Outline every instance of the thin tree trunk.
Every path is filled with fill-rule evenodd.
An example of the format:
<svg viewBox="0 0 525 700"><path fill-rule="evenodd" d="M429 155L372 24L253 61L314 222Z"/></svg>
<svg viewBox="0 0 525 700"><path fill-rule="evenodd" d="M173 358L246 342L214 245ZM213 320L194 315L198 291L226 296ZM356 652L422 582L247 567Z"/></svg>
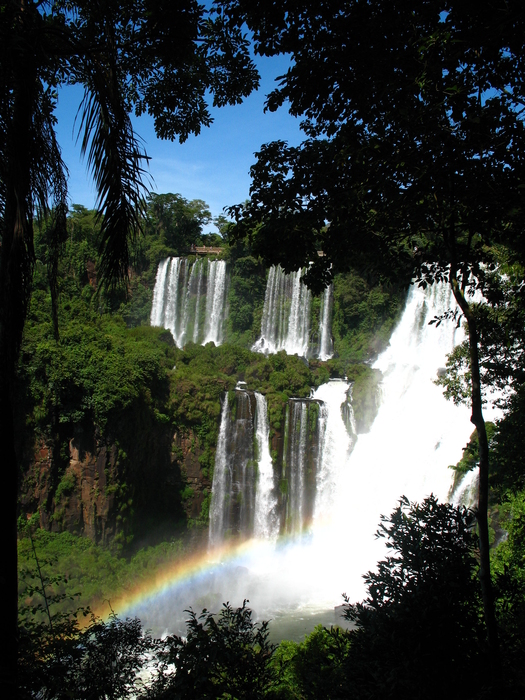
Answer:
<svg viewBox="0 0 525 700"><path fill-rule="evenodd" d="M1 645L0 650L0 695L4 698L16 698L18 693L17 682L18 628L17 615L18 588L17 565L17 462L15 450L15 441L11 395L10 388L6 382L6 374L2 369L0 381L1 414L0 419L0 442L2 449L2 506L0 510L0 531L2 535L2 564L0 568L0 594L3 605Z"/></svg>
<svg viewBox="0 0 525 700"><path fill-rule="evenodd" d="M21 48L16 53L14 63L14 89L12 116L7 131L8 155L6 164L7 182L2 243L0 254L0 441L2 452L2 485L5 499L0 510L0 531L4 538L0 579L0 595L4 607L2 643L0 654L0 681L1 697L17 698L18 623L17 524L18 470L15 442L13 405L18 355L31 289L34 256L33 245L31 189L31 138L32 118L37 91L36 73L31 45L20 42Z"/></svg>
<svg viewBox="0 0 525 700"><path fill-rule="evenodd" d="M477 429L479 452L479 484L477 517L479 536L480 562L479 575L490 658L493 682L498 681L501 675L498 632L495 611L490 569L490 550L488 521L489 463L489 454L487 433L482 408L481 383L479 361L479 339L477 325L471 309L454 275L451 275L451 284L455 298L466 319L468 327L471 379L471 421Z"/></svg>

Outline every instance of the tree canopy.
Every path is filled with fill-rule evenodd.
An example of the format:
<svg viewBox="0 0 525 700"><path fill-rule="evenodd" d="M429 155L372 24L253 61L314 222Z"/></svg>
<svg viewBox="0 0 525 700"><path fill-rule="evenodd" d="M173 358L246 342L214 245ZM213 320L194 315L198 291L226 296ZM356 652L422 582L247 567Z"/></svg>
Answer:
<svg viewBox="0 0 525 700"><path fill-rule="evenodd" d="M211 222L212 217L205 202L198 200L188 201L179 194L161 194L152 193L148 196L147 217L147 231L156 238L158 244L162 244L167 248L175 249L180 253L188 253L193 245L200 244L203 226Z"/></svg>
<svg viewBox="0 0 525 700"><path fill-rule="evenodd" d="M224 3L238 5L254 33L256 50L265 55L290 52L293 64L267 99L267 109L274 110L286 103L292 113L302 118L306 140L296 148L279 141L262 146L252 170L251 200L235 209L245 227L260 224L253 241L269 262L280 262L292 269L314 260L321 279L357 263L396 274L405 267L429 281L448 274L450 266L475 271L487 240L503 240L523 255L523 191L525 75L523 60L524 10L520 2L472 3L431 0L393 5L387 2L370 3L359 0L297 3L293 0L268 9L267 3ZM318 260L314 250L322 249L326 256Z"/></svg>

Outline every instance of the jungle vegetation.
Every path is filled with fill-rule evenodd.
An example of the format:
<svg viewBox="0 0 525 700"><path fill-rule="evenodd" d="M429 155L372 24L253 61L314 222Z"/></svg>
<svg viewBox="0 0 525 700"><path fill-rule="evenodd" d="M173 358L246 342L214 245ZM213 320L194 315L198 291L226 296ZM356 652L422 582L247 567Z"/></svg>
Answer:
<svg viewBox="0 0 525 700"><path fill-rule="evenodd" d="M380 522L377 535L385 539L388 553L375 570L365 575L368 593L363 603L345 606L345 616L355 624L352 630L318 627L301 642L283 641L277 646L269 640L269 621L255 621L246 601L236 609L225 603L221 610L196 612L189 609L185 636L170 635L160 640L143 633L138 619L119 620L113 613L105 622L80 608L76 617L58 611L64 595L60 588L60 575L38 574L34 567L24 573L26 603L21 616L21 698L67 698L174 698L316 700L370 699L388 695L396 700L450 697L475 699L493 697L522 698L524 687L525 619L523 561L524 502L514 502L507 543L495 551L493 562L495 601L501 642L503 675L495 687L485 671L490 651L486 646L482 608L476 577L478 563L474 513L464 507L440 504L432 496L419 505L402 498L397 508Z"/></svg>

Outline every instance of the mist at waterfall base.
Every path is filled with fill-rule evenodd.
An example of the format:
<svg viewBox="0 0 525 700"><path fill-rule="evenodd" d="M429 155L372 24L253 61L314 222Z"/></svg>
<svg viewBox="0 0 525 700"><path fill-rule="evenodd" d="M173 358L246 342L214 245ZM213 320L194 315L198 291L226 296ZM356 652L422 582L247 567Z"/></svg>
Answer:
<svg viewBox="0 0 525 700"><path fill-rule="evenodd" d="M374 537L382 514L389 516L403 494L413 501L421 501L432 492L441 500L447 499L452 480L448 465L457 463L472 431L469 408L456 406L445 400L439 387L434 384L438 368L445 366L447 353L463 338L463 332L452 322L429 326L429 320L454 304L446 287L438 285L425 291L413 286L409 293L405 310L387 348L373 365L382 372L380 409L369 433L351 437L340 410L350 386L343 380L333 380L315 390L313 398L325 404L324 438L317 473L317 491L311 520L307 529L299 535L276 537L274 532L269 536L229 545L226 541L199 557L198 561L167 576L162 583L155 582L124 609L125 614L136 615L157 635L165 631L185 634L186 609L219 611L224 601L238 607L246 598L257 619L271 619L270 630L283 629L277 636L300 639L319 622L328 625L335 623L334 608L343 602L342 594L346 593L353 602L362 600L366 592L362 576L385 555L384 542ZM297 621L295 627L282 628L282 622Z"/></svg>

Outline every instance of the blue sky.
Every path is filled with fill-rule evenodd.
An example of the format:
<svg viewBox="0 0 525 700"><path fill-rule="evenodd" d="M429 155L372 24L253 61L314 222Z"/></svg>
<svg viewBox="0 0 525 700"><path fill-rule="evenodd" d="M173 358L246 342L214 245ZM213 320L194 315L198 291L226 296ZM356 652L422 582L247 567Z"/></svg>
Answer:
<svg viewBox="0 0 525 700"><path fill-rule="evenodd" d="M254 154L263 143L282 138L295 146L302 141L299 122L283 108L275 113L263 113L265 95L275 87L275 78L286 71L288 59L284 57L256 59L261 76L261 88L240 105L211 110L214 122L210 128L204 128L199 136L190 136L184 144L156 139L153 127L153 120L146 116L134 120L134 127L138 135L144 140L147 153L151 158L149 169L153 181L151 190L158 193L177 193L188 199L202 199L208 204L213 216L223 213L223 207L244 201L249 195L249 169L255 160ZM69 201L91 208L95 206L96 192L80 152L74 131L75 116L83 94L80 85L61 90L56 115L58 120L57 132L64 160L69 170Z"/></svg>

